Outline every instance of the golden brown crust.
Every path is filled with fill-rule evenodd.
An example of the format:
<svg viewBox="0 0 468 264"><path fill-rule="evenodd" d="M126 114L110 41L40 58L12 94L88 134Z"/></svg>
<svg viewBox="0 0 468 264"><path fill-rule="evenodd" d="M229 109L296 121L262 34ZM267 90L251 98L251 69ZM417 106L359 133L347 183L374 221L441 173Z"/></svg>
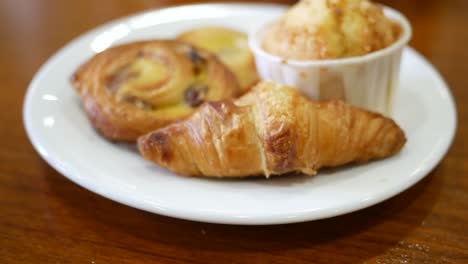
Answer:
<svg viewBox="0 0 468 264"><path fill-rule="evenodd" d="M216 54L228 67L236 76L243 92L247 91L251 87L258 82L259 78L256 68L254 57L248 46L247 38L246 34L232 29L217 27L201 27L181 34L177 39L181 40L207 50Z"/></svg>
<svg viewBox="0 0 468 264"><path fill-rule="evenodd" d="M300 172L314 175L319 168L341 165L352 162L363 162L387 157L396 153L402 148L406 141L404 133L393 120L346 104L341 101L313 102L298 93L295 89L264 81L255 87L249 93L238 99L204 104L188 119L147 134L138 140L138 146L141 153L145 158L182 175L225 177L240 177L256 175L273 175L291 172Z"/></svg>
<svg viewBox="0 0 468 264"><path fill-rule="evenodd" d="M266 51L286 59L305 60L313 60L334 59L364 55L387 47L398 40L401 30L400 26L385 16L381 7L367 0L301 0L290 8L268 31L262 44Z"/></svg>
<svg viewBox="0 0 468 264"><path fill-rule="evenodd" d="M96 55L80 67L71 78L71 83L79 94L84 108L92 124L102 135L111 140L122 141L134 141L140 136L153 130L190 115L196 107L204 101L208 101L234 97L241 92L234 76L215 56L210 53L180 42L167 40L138 42L114 47Z"/></svg>

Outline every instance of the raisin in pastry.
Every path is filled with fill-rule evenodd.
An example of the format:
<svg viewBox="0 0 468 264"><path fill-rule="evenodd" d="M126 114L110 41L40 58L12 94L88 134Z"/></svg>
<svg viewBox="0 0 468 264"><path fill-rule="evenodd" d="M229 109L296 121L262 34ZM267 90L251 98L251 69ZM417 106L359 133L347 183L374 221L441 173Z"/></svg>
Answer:
<svg viewBox="0 0 468 264"><path fill-rule="evenodd" d="M234 97L239 94L240 89L234 74L211 53L178 41L166 40L156 40L127 44L110 48L96 55L84 64L76 71L71 80L72 84L81 97L84 108L94 127L106 138L117 141L134 141L141 135L164 126L172 122L186 117L192 113L195 108L205 101L211 101Z"/></svg>

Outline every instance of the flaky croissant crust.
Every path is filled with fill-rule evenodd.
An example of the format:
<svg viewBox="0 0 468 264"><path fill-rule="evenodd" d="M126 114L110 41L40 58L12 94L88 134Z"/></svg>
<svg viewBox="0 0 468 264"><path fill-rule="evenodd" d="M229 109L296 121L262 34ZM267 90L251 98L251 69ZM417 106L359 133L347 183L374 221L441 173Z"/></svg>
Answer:
<svg viewBox="0 0 468 264"><path fill-rule="evenodd" d="M351 106L340 101L333 101L314 103L298 93L295 89L264 81L257 85L253 90L237 100L226 100L204 104L187 120L175 123L141 137L138 141L139 150L145 158L182 175L225 177L239 177L257 175L273 175L291 172L300 172L311 175L315 174L319 168L337 166L352 162L364 162L370 160L383 158L394 154L400 150L406 141L404 133L393 120L386 118L379 114L373 113Z"/></svg>

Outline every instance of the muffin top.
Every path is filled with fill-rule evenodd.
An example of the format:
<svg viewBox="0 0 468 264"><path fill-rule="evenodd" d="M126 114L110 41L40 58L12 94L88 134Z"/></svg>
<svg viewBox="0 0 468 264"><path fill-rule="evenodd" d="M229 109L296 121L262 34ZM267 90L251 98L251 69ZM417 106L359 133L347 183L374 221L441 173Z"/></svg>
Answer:
<svg viewBox="0 0 468 264"><path fill-rule="evenodd" d="M381 7L368 0L302 0L287 11L279 20L274 23L267 33L263 42L263 48L270 53L287 59L306 60L336 59L364 55L384 48L395 42L399 37L401 31L400 26L385 16Z"/></svg>

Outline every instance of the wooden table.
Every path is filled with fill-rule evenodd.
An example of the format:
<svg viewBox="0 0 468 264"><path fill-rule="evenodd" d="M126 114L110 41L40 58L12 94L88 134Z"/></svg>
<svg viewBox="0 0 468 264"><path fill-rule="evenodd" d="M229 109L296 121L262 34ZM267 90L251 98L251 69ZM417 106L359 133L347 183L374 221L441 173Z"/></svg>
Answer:
<svg viewBox="0 0 468 264"><path fill-rule="evenodd" d="M121 205L89 192L66 179L44 162L34 151L25 134L22 123L22 109L23 97L29 82L40 65L59 48L78 35L104 22L136 12L185 2L164 0L130 0L126 1L96 0L67 1L59 0L1 0L0 5L0 92L2 102L0 106L0 263L269 263L468 263L468 123L468 85L468 0L388 0L383 2L404 12L412 21L415 33L411 45L428 58L441 72L448 82L458 104L459 126L454 143L447 156L428 177L404 193L383 203L361 211L331 219L290 225L253 227L216 225L179 220L152 214Z"/></svg>

